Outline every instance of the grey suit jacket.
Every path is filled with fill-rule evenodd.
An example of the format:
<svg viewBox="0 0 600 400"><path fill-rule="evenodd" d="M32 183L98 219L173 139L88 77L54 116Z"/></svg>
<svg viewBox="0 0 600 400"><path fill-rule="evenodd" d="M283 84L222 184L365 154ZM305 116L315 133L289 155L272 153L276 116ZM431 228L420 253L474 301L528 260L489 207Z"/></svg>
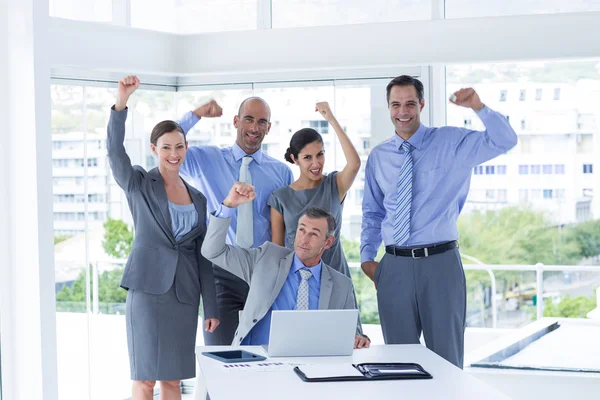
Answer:
<svg viewBox="0 0 600 400"><path fill-rule="evenodd" d="M224 219L209 215L209 227L202 248L202 254L216 265L232 273L247 282L250 286L247 300L240 317L239 325L233 340L233 345L239 345L257 322L261 320L269 310L276 299L286 280L293 262L294 252L288 248L282 247L271 242L265 242L261 247L248 249L226 245L226 236L231 218ZM349 278L323 263L322 270L318 309L355 309L352 283Z"/></svg>
<svg viewBox="0 0 600 400"><path fill-rule="evenodd" d="M127 109L118 113L113 107L108 125L107 149L109 161L115 180L124 191L133 217L135 233L134 242L126 265L120 287L152 294L164 294L170 289L176 278L176 293L179 300L189 304L198 304L202 295L204 307L204 318L218 318L215 283L212 264L202 256L201 249L206 230L206 198L198 191L184 181L198 213L198 225L177 242L173 234L167 196L163 180L157 168L146 172L141 166L132 166L124 147L125 125Z"/></svg>

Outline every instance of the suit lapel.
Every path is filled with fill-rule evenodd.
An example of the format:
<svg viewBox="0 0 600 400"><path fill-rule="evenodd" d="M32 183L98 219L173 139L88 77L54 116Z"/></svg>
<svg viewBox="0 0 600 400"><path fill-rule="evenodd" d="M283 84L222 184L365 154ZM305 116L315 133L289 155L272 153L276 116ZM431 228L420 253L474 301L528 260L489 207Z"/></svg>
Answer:
<svg viewBox="0 0 600 400"><path fill-rule="evenodd" d="M294 256L293 252L284 258L280 260L277 276L269 301L269 305L272 305L275 301L285 282L291 268Z"/></svg>
<svg viewBox="0 0 600 400"><path fill-rule="evenodd" d="M321 279L319 299L318 309L328 309L332 293L333 285L331 275L325 263L323 263L321 270Z"/></svg>
<svg viewBox="0 0 600 400"><path fill-rule="evenodd" d="M157 168L153 168L149 173L153 179L152 186L158 205L162 219L158 221L161 228L169 238L173 244L175 243L175 239L173 235L171 219L169 210L168 205L168 200L162 177L159 172Z"/></svg>

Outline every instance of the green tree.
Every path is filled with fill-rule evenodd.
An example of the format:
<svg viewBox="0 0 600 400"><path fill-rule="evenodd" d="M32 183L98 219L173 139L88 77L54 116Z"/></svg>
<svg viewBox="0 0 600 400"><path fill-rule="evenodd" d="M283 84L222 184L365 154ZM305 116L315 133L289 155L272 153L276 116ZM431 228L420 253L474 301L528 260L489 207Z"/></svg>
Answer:
<svg viewBox="0 0 600 400"><path fill-rule="evenodd" d="M129 254L133 241L133 232L125 222L109 218L104 225L105 230L104 237L102 244L106 253L117 258L126 258ZM123 273L123 268L117 268L112 270L99 273L98 280L98 299L101 307L105 313L113 313L113 305L121 303L125 303L127 292L120 288L120 283ZM64 285L56 295L58 310L86 312L86 272L84 268L70 287ZM89 275L92 275L92 266L90 265ZM89 295L93 296L93 292Z"/></svg>
<svg viewBox="0 0 600 400"><path fill-rule="evenodd" d="M341 241L344 254L348 262L360 262L360 243L357 241L345 239L344 237L341 237Z"/></svg>
<svg viewBox="0 0 600 400"><path fill-rule="evenodd" d="M55 235L54 238L54 245L58 244L70 238L72 236L68 235Z"/></svg>
<svg viewBox="0 0 600 400"><path fill-rule="evenodd" d="M552 226L545 214L528 208L518 207L507 207L500 210L483 212L477 211L461 216L458 223L460 238L461 251L474 257L488 264L524 264L533 265L537 263L551 264L568 264L578 261L581 257L580 251L577 245L563 228Z"/></svg>
<svg viewBox="0 0 600 400"><path fill-rule="evenodd" d="M361 321L365 324L379 324L379 319L377 301L377 295L375 287L371 279L364 274L361 268L350 268L351 275L360 310ZM348 262L360 262L360 242L352 240L348 240L342 237L341 240L344 253ZM381 246L375 259L380 259L385 249Z"/></svg>
<svg viewBox="0 0 600 400"><path fill-rule="evenodd" d="M591 220L576 225L570 230L571 238L578 246L581 256L586 257L596 257L600 255L600 220Z"/></svg>
<svg viewBox="0 0 600 400"><path fill-rule="evenodd" d="M531 265L542 263L547 265L576 263L582 257L579 247L573 238L569 228L553 226L545 214L529 208L519 207L507 207L496 211L474 212L462 215L459 219L460 245L462 254L468 254L487 264L518 264ZM513 285L517 284L521 287L535 281L535 273L523 271L494 271L498 285L497 290L505 295ZM465 271L469 299L479 297L483 289L491 285L489 275L484 271Z"/></svg>
<svg viewBox="0 0 600 400"><path fill-rule="evenodd" d="M131 228L123 221L110 218L104 223L105 234L102 244L106 253L116 258L127 258L130 252L133 242L133 233Z"/></svg>
<svg viewBox="0 0 600 400"><path fill-rule="evenodd" d="M596 308L596 298L592 296L592 297L579 296L577 297L564 297L558 304L554 304L551 299L545 299L544 316L547 317L579 318L586 318L587 313Z"/></svg>
<svg viewBox="0 0 600 400"><path fill-rule="evenodd" d="M98 277L98 300L101 305L104 303L106 305L117 303L125 303L127 292L119 286L123 273L123 268L117 268L112 270L100 273ZM86 271L82 270L71 286L65 286L57 293L56 298L57 302L72 303L81 303L83 306L86 302ZM79 311L84 311L86 306L75 307ZM93 289L90 287L90 296L93 296ZM74 307L70 305L69 310L72 311ZM90 276L92 272L92 268L90 264ZM57 304L57 305L60 310L60 304Z"/></svg>

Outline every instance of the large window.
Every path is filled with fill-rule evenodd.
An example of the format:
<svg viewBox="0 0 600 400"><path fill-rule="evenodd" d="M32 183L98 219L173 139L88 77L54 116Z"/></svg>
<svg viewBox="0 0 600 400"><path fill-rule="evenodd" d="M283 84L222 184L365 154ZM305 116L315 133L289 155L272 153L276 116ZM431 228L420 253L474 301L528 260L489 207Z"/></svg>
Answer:
<svg viewBox="0 0 600 400"><path fill-rule="evenodd" d="M81 399L84 392L90 399L125 398L130 390L124 316L125 291L118 287L133 236L132 221L124 193L114 180L106 157L106 126L115 95L114 87L100 87L54 84L52 88L52 121L55 248L59 390L61 399ZM174 119L214 98L224 109L222 118L203 119L188 134L189 145L231 146L237 138L233 121L242 100L252 95L261 96L270 104L272 128L264 143L266 153L284 162L283 156L293 133L299 129L325 120L313 108L317 101L328 101L338 119L354 143L363 161L363 167L345 201L342 232L344 249L351 265L363 321L367 324L378 324L376 296L373 284L358 267L365 162L371 148L393 134L385 99L385 87L390 78L365 80L258 84L188 88L177 92L139 89L132 97L129 106L125 146L132 161L148 169L155 166L155 160L149 149L149 132L157 121L164 119ZM330 129L324 136L326 155L325 172L342 169L346 163L335 133L326 125L318 125L319 129ZM289 165L297 177L299 173L295 166Z"/></svg>
<svg viewBox="0 0 600 400"><path fill-rule="evenodd" d="M542 301L545 316L570 317L583 317L595 304L594 290L600 282L600 272L578 272L577 266L583 264L597 264L600 251L600 203L591 201L594 192L585 192L585 188L599 187L600 180L592 174L593 154L600 154L599 142L592 139L600 134L597 125L588 125L582 135L573 134L582 118L597 118L600 101L594 93L600 82L598 61L485 64L447 66L447 92L451 93L462 87L474 87L487 106L511 117L510 121L519 136L518 147L491 162L506 165L506 178L497 181L475 173L472 177L471 189L459 222L461 251L465 258L468 287L468 326L492 326L492 299L496 301L497 327L516 327L524 325L536 318L537 305ZM536 272L513 269L495 271L497 293L491 294L491 281L486 271L469 271L472 262L497 265L520 264L527 269L538 263L546 265L565 265L565 271L543 272L542 298L538 300ZM448 125L462 126L465 119L472 118L474 129L484 129L483 125L470 109L449 105L447 115ZM531 102L516 93L536 92L536 101ZM488 201L480 201L479 196L483 189L488 194L497 189L497 196L486 196ZM527 135L520 133L519 121L527 119L528 123ZM590 99L593 104L581 104L580 98ZM556 93L560 94L561 107L556 106ZM581 197L583 192L590 193L590 198ZM550 96L541 97L542 91ZM500 97L497 93L510 93Z"/></svg>
<svg viewBox="0 0 600 400"><path fill-rule="evenodd" d="M237 115L240 104L244 99L252 95L252 85L238 85L234 86L227 86L203 87L199 89L195 89L179 91L177 97L177 117L182 116L185 112L191 111L213 99L223 108L223 116L219 118L206 118L200 121L188 134L187 139L190 146L206 145L210 144L215 146L222 147L230 146L236 141L236 130L233 124L234 115Z"/></svg>
<svg viewBox="0 0 600 400"><path fill-rule="evenodd" d="M106 155L106 127L116 91L111 88L54 84L51 88L52 108L52 141L55 245L56 307L59 397L66 400L87 398L91 399L126 398L130 392L130 384L125 332L124 305L126 293L119 285L131 238L131 217L124 194L113 180ZM133 163L149 168L152 158L149 148L149 132L157 121L173 117L175 106L173 91L138 90L130 101L125 145Z"/></svg>
<svg viewBox="0 0 600 400"><path fill-rule="evenodd" d="M265 139L265 143L268 143L269 155L285 162L284 157L292 136L297 130L307 127L311 127L325 134L321 126L326 127L327 123L321 125L324 120L315 110L315 104L320 101L328 101L333 107L334 94L333 81L312 85L307 83L299 84L254 84L254 95L264 98L271 107L272 115L272 126L270 134ZM325 173L334 170L334 154L335 150L332 146L336 137L329 135L324 135L326 157L328 161L325 166ZM300 174L296 166L289 165L296 178Z"/></svg>
<svg viewBox="0 0 600 400"><path fill-rule="evenodd" d="M519 132L519 121L526 118L530 127L515 150L474 168L471 188L459 224L468 285L467 326L492 326L495 315L498 327L519 327L536 318L536 271L502 270L495 272L496 294L487 272L476 270L471 262L498 265L523 265L523 270L538 263L565 265L565 271L543 272L543 299L548 315L564 316L572 301L589 308L593 303L591 289L600 283L600 273L576 272L576 264L597 262L600 244L597 204L592 195L600 192L600 179L591 169L597 154L597 125L587 124L574 134L573 127L583 120L596 120L596 106L581 108L579 98L594 99L587 91L600 81L593 61L563 63L533 63L448 66L446 93L472 85L488 107L514 117L515 130ZM131 217L123 191L114 182L106 157L106 125L115 94L114 88L56 84L52 86L52 139L59 374L61 399L80 398L77 393L89 393L90 400L129 394L130 388L124 320L125 292L118 286L132 238ZM230 146L237 138L233 120L244 97L261 96L270 104L272 128L262 147L268 155L282 160L292 134L302 127L312 127L324 133L326 156L325 172L343 169L345 160L335 133L314 110L314 103L327 100L361 156L362 167L344 203L342 234L343 248L349 262L363 321L367 325L379 324L375 288L358 267L365 163L372 148L394 134L385 98L385 87L391 78L374 79L263 83L186 88L179 91L139 89L131 99L125 144L133 163L152 169L156 164L148 144L149 131L161 119L175 119L211 99L217 100L225 112L222 118L204 119L187 135L190 145ZM447 124L463 127L468 119L470 129L483 129L483 124L471 110L448 105ZM558 109L552 97L520 100L520 90L533 93L540 88L549 93L560 87L562 103ZM428 107L422 114L423 124L429 124ZM289 165L297 178L299 173L295 166ZM581 82L582 69L588 81ZM426 97L429 82L424 78Z"/></svg>
<svg viewBox="0 0 600 400"><path fill-rule="evenodd" d="M50 16L83 21L104 22L112 22L113 18L112 12L113 0L87 0L83 1L79 0L49 0Z"/></svg>
<svg viewBox="0 0 600 400"><path fill-rule="evenodd" d="M193 0L131 0L131 26L136 28L184 34L246 30L257 29L257 0L205 0L201 1Z"/></svg>
<svg viewBox="0 0 600 400"><path fill-rule="evenodd" d="M521 0L517 1L495 0L478 1L476 0L445 0L445 12L446 18L492 17L512 15L543 14L578 12L596 11L600 10L600 0L576 0L567 2L559 0Z"/></svg>
<svg viewBox="0 0 600 400"><path fill-rule="evenodd" d="M431 19L431 2L416 0L328 0L272 0L272 28L302 27L307 26L338 25L368 23L404 21L409 20L424 20Z"/></svg>

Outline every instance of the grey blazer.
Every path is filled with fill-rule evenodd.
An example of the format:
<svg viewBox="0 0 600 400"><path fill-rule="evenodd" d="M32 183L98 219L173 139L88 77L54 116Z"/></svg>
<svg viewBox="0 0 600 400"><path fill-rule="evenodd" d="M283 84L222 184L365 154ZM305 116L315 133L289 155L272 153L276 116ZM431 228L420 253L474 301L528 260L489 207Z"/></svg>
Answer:
<svg viewBox="0 0 600 400"><path fill-rule="evenodd" d="M207 201L203 195L184 181L198 213L198 225L177 242L173 234L167 196L163 180L157 168L146 172L141 166L133 166L124 148L125 126L127 110L116 112L113 106L108 126L107 148L109 161L115 180L124 191L133 217L135 233L134 242L125 267L121 287L153 294L165 294L175 282L177 298L184 303L198 304L202 295L204 308L204 318L217 318L216 290L212 264L202 256L201 249L206 231Z"/></svg>
<svg viewBox="0 0 600 400"><path fill-rule="evenodd" d="M261 247L248 249L226 245L226 238L230 219L218 218L213 215L209 215L209 224L202 250L202 254L216 265L228 271L249 283L249 294L244 308L241 312L238 329L235 334L232 345L239 345L257 322L261 320L269 310L276 299L286 280L293 262L294 252L289 249L267 241ZM323 262L322 269L320 292L318 309L355 309L352 281Z"/></svg>

